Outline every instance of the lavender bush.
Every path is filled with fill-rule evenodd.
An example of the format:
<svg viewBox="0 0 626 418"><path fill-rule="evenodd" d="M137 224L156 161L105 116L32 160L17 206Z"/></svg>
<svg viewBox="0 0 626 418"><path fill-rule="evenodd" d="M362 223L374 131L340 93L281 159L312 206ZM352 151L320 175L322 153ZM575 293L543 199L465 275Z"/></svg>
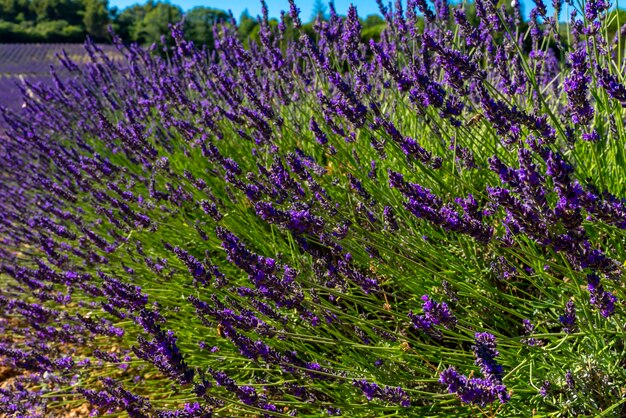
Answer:
<svg viewBox="0 0 626 418"><path fill-rule="evenodd" d="M22 113L3 112L8 131L0 146L2 313L6 319L0 354L9 366L31 372L1 391L0 411L11 416L44 416L59 407L91 403L94 414L127 414L132 417L286 416L529 416L622 416L625 412L623 273L626 218L623 108L626 104L622 39L607 39L607 29L617 17L603 1L568 5L571 15L565 35L538 0L527 31L520 31L519 2L507 7L488 1L476 1L477 26L468 19L462 6L409 0L407 9L380 6L387 23L380 40L363 41L356 7L340 18L331 6L330 20L316 22L314 38L304 33L295 3L277 25L270 25L266 9L260 20L260 41L244 46L236 36L235 20L216 25L214 51L194 47L175 26L169 39L149 51L114 38L123 60L115 61L91 42L85 45L92 62L82 67L65 55L60 61L70 77L53 76L55 87L33 86Z"/></svg>

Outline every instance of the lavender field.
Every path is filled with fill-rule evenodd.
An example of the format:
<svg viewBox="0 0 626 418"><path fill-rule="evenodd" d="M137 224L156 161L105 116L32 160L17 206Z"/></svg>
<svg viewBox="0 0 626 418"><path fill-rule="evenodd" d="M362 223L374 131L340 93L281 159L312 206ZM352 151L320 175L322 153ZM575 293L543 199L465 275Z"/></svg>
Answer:
<svg viewBox="0 0 626 418"><path fill-rule="evenodd" d="M614 5L601 1L556 3L553 17L540 0L524 23L519 4L479 0L469 6L411 0L380 7L386 23L381 38L365 39L356 6L340 17L331 5L328 20L318 19L309 33L293 0L278 22L270 21L265 7L257 40L240 40L235 19L215 23L213 44L205 48L187 41L179 24L158 44L145 48L113 36L113 46L68 46L49 73L50 50L37 48L28 53L0 45L0 88L19 75L45 82L28 84L27 95L2 104L4 132L0 147L0 372L13 376L0 383L0 415L11 417L52 417L82 410L81 416L178 417L626 417L625 285L626 239L624 26ZM561 9L569 12L566 24L556 21Z"/></svg>
<svg viewBox="0 0 626 418"><path fill-rule="evenodd" d="M51 67L59 63L57 56L63 52L78 65L83 65L90 59L82 44L0 44L0 106L13 110L19 109L24 103L20 86L28 88L28 83L41 83L47 86L52 86L54 82L50 71ZM114 59L118 57L117 50L107 45L101 47ZM60 75L65 75L65 70L58 68Z"/></svg>

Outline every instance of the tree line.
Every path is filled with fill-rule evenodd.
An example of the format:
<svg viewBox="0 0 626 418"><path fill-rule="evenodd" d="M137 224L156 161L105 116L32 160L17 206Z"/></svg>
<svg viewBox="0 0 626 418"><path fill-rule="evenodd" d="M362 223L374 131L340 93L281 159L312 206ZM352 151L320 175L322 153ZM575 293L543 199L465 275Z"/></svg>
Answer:
<svg viewBox="0 0 626 418"><path fill-rule="evenodd" d="M106 42L110 39L108 31L109 26L127 42L136 42L145 45L160 41L161 36L169 33L168 24L179 22L184 17L184 30L186 37L198 45L213 45L213 25L218 21L227 22L230 18L227 11L200 6L184 12L180 7L166 1L150 0L143 4L136 4L121 10L115 7L109 7L108 0L0 0L0 43L81 43L88 34L97 42ZM259 29L258 19L245 11L237 21L240 38L245 41L258 39ZM380 15L369 15L361 21L363 39L379 38L385 26L385 21ZM303 30L312 34L315 20L328 18L328 9L322 0L317 0L310 18L310 22L303 26ZM626 22L626 12L622 10L614 10L607 16L609 23L607 30L611 36L619 30L617 22ZM474 3L470 2L465 5L467 17L470 24L477 25L477 21ZM520 29L524 32L528 27L527 22L522 22ZM269 24L278 24L278 19L272 19ZM424 24L420 17L419 25Z"/></svg>
<svg viewBox="0 0 626 418"><path fill-rule="evenodd" d="M169 24L178 22L184 17L184 28L186 37L200 45L204 44L211 45L213 36L213 25L219 21L228 21L230 17L226 11L202 6L194 8L185 12L178 6L168 2L149 0L145 3L133 5L122 10L108 5L108 0L0 0L0 43L66 43L83 42L87 34L97 42L107 42L109 38L108 29L109 25L126 41L148 44L159 41L162 35L167 34ZM245 11L238 19L239 31L242 39L253 39L258 37L259 26L257 18ZM367 37L378 37L385 25L383 18L377 15L370 15L363 22L363 30ZM327 11L322 2L317 2L310 21L303 29L313 31L313 19L327 17ZM272 19L271 24L278 24L278 20Z"/></svg>

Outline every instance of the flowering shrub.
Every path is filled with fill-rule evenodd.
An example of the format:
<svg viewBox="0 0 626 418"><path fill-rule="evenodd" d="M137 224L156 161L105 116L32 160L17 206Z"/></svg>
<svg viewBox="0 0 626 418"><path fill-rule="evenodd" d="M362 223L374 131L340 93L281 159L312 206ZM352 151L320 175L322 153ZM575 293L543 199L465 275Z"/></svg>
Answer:
<svg viewBox="0 0 626 418"><path fill-rule="evenodd" d="M68 77L54 77L55 87L32 85L22 113L3 112L7 127L1 148L0 256L4 326L0 355L8 366L32 372L1 391L0 411L11 416L43 416L52 408L89 402L95 415L124 412L133 417L276 416L527 416L531 408L543 415L624 415L623 272L626 219L623 106L626 102L621 39L607 40L609 4L591 1L572 14L565 37L539 0L526 33L519 30L519 3L504 8L487 1L476 1L477 25L461 8L436 0L434 10L424 1L409 0L407 9L381 7L387 23L380 40L362 41L356 8L316 24L314 38L303 32L295 3L277 26L270 25L266 11L260 21L260 42L244 46L236 37L236 21L216 24L214 50L196 48L173 26L174 47L161 46L163 55L114 40L124 59L114 60L90 42L85 43L92 62L84 66L60 57Z"/></svg>

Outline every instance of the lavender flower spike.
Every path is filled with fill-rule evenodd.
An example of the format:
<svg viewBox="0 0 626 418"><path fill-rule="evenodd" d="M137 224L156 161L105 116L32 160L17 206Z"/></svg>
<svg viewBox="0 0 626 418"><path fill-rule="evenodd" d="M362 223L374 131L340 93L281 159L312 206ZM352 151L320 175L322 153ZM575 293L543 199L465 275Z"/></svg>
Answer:
<svg viewBox="0 0 626 418"><path fill-rule="evenodd" d="M500 354L496 349L496 343L495 336L489 333L483 332L485 333L476 333L475 336L476 344L472 348L476 357L476 364L480 367L483 374L494 381L501 382L503 373L503 369L501 365L497 364L495 359Z"/></svg>
<svg viewBox="0 0 626 418"><path fill-rule="evenodd" d="M458 321L445 302L438 302L432 299L427 295L423 295L421 298L423 302L423 315L417 315L410 311L408 315L412 321L415 328L425 331L431 330L436 325L442 325L446 328L453 328Z"/></svg>
<svg viewBox="0 0 626 418"><path fill-rule="evenodd" d="M575 304L573 300L569 300L566 305L565 313L559 317L559 321L563 324L563 332L570 334L574 332L576 327L576 311Z"/></svg>

